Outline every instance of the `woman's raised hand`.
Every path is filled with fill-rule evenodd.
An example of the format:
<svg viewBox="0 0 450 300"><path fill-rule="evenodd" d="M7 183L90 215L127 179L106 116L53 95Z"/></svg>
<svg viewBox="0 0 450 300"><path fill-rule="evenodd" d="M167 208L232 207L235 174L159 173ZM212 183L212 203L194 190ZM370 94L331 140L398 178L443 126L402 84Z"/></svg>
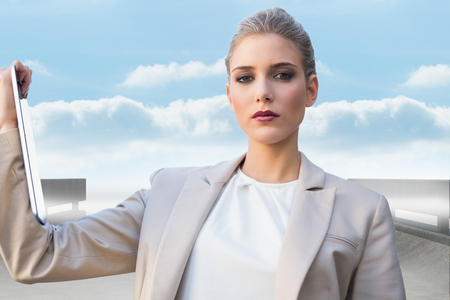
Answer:
<svg viewBox="0 0 450 300"><path fill-rule="evenodd" d="M11 79L11 69L14 64L16 66L17 78L19 82L19 93L21 96L21 98L27 98L28 92L29 87L31 83L32 71L28 66L23 65L20 61L16 60L7 68L0 68L0 133L1 133L14 128L17 128L17 118L14 101L12 84Z"/></svg>

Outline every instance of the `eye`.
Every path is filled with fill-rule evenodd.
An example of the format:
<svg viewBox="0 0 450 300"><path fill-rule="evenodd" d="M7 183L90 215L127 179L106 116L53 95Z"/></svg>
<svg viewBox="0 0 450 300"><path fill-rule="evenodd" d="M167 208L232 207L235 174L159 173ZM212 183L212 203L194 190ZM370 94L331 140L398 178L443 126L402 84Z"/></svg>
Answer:
<svg viewBox="0 0 450 300"><path fill-rule="evenodd" d="M237 83L238 82L243 83L247 83L253 80L254 79L250 76L246 75L243 75L236 78Z"/></svg>
<svg viewBox="0 0 450 300"><path fill-rule="evenodd" d="M281 72L277 74L274 77L275 79L288 80L292 78L293 76L293 74L289 72Z"/></svg>

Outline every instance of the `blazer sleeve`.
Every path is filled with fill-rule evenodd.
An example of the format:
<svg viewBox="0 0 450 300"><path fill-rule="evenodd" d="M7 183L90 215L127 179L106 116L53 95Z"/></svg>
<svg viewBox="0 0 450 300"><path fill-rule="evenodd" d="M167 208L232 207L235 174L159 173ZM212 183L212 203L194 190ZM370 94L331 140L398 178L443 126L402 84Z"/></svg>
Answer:
<svg viewBox="0 0 450 300"><path fill-rule="evenodd" d="M366 241L364 250L359 264L356 270L352 286L350 288L348 300L357 300L380 299L389 300L397 300L406 299L404 285L400 267L396 245L395 229L388 203L384 197L380 196L378 203Z"/></svg>
<svg viewBox="0 0 450 300"><path fill-rule="evenodd" d="M59 281L82 279L115 274L133 272L135 268L140 230L149 190L142 190L137 192L115 208L102 211L96 214L87 216L75 222L66 222L56 226L49 224L41 225L36 219L31 211L18 132L17 129L0 134L0 252L11 275L15 280L24 283Z"/></svg>

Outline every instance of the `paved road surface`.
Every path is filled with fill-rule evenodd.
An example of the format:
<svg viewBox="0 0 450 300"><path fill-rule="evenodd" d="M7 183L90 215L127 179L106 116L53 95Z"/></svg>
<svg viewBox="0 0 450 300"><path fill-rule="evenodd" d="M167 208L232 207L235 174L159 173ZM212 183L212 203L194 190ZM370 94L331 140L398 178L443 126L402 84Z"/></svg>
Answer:
<svg viewBox="0 0 450 300"><path fill-rule="evenodd" d="M450 266L449 262L450 258L450 247L439 243L434 242L402 232L396 231L397 243L399 256L406 289L407 300L450 300L450 294L449 285L450 277Z"/></svg>

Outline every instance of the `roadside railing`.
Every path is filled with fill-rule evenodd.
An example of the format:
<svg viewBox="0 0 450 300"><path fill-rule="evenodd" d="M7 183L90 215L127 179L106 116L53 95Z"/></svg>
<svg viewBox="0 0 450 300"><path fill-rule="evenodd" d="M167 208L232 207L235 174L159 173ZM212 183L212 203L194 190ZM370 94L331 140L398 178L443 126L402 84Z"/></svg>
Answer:
<svg viewBox="0 0 450 300"><path fill-rule="evenodd" d="M58 224L65 221L74 221L86 215L86 211L79 209L79 202L86 200L86 179L76 178L72 178L70 179L41 179L41 181L44 199L47 210L47 218L49 223L54 224Z"/></svg>
<svg viewBox="0 0 450 300"><path fill-rule="evenodd" d="M407 225L449 236L450 234L449 222L450 214L450 180L423 180L401 179L368 179L350 178L348 180L364 186L385 196L389 203L392 215L396 223Z"/></svg>

